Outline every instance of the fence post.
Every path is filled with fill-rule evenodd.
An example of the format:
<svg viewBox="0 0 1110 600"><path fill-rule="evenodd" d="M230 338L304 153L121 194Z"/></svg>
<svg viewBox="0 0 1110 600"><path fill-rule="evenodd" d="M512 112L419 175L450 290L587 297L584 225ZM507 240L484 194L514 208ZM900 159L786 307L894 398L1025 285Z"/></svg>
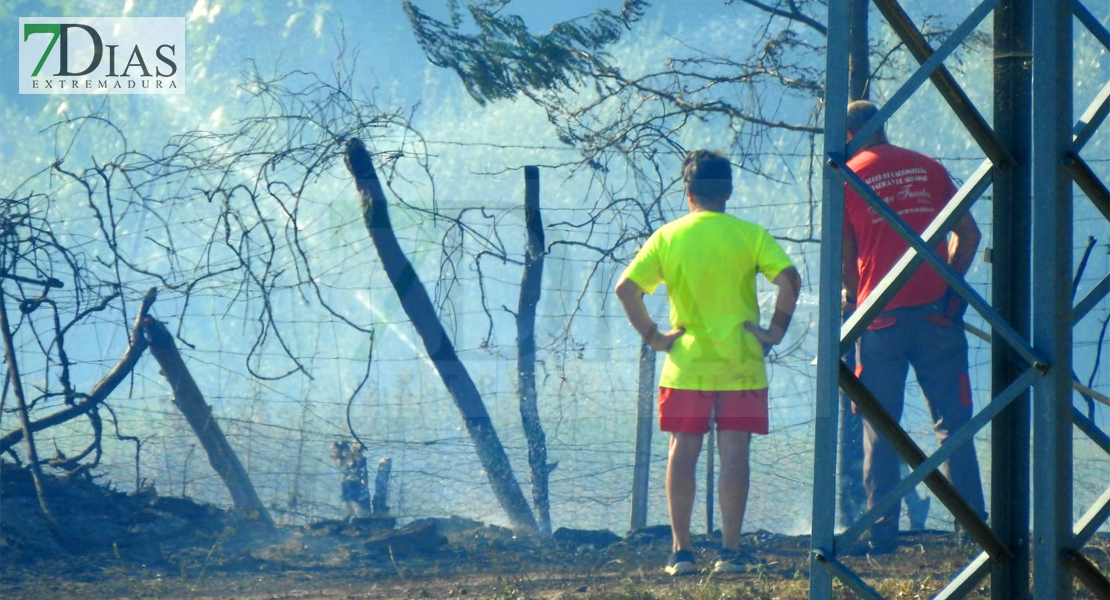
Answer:
<svg viewBox="0 0 1110 600"><path fill-rule="evenodd" d="M646 526L648 505L647 501L651 454L655 393L655 369L656 361L655 352L643 343L640 351L636 434L636 445L634 463L631 520L631 529L635 530Z"/></svg>

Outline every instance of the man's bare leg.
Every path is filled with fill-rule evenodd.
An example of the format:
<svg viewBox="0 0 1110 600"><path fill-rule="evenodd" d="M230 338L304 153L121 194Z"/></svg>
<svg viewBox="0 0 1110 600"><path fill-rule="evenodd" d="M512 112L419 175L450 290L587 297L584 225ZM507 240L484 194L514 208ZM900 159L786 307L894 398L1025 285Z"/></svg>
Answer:
<svg viewBox="0 0 1110 600"><path fill-rule="evenodd" d="M751 434L747 432L733 431L717 431L720 460L719 487L718 493L722 520L722 547L732 550L739 550L740 537L749 491L749 463Z"/></svg>
<svg viewBox="0 0 1110 600"><path fill-rule="evenodd" d="M667 497L673 537L673 551L692 550L690 528L696 489L696 463L702 447L703 436L699 434L679 433L671 433L666 482Z"/></svg>

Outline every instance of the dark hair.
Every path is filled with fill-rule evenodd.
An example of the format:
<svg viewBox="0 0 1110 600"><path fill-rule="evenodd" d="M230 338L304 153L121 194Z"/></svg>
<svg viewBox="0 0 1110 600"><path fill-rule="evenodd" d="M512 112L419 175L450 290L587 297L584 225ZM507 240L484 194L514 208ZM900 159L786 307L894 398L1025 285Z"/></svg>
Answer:
<svg viewBox="0 0 1110 600"><path fill-rule="evenodd" d="M719 152L700 149L688 153L684 159L682 171L684 183L699 205L715 208L722 208L726 200L732 195L732 175L730 162Z"/></svg>
<svg viewBox="0 0 1110 600"><path fill-rule="evenodd" d="M868 100L857 100L850 103L847 108L846 130L854 135L860 131L866 124L869 120L877 114L879 109L875 104ZM879 143L886 143L887 139L884 126L880 126L871 137L867 145Z"/></svg>

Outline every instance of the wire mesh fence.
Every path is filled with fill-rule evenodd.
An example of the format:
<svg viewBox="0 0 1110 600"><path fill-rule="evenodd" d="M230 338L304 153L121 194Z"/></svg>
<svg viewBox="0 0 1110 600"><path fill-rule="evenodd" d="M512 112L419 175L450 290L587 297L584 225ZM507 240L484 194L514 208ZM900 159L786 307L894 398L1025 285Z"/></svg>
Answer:
<svg viewBox="0 0 1110 600"><path fill-rule="evenodd" d="M25 176L4 201L3 272L37 282L53 277L67 284L46 294L36 282L4 281L3 301L13 309L16 349L32 418L40 419L78 407L127 351L138 302L149 287L160 289L151 313L172 331L189 368L268 509L280 523L296 523L343 516L339 471L328 454L331 443L358 435L372 464L384 456L393 460L389 507L401 519L455 514L501 524L505 522L456 408L404 312L369 239L353 182L341 162L341 141L355 136L371 141L390 196L394 229L484 401L522 487L529 488L528 444L521 428L515 319L524 251L523 175L517 169L474 166L518 164L551 155L548 147L441 143L415 135L401 114L348 100L341 71L334 80L257 80L247 86L258 98L250 114L228 131L175 134L160 149L132 148L125 133L103 115L61 121L33 144L54 161ZM545 167L541 199L547 244L536 331L538 403L550 460L553 526L626 530L629 523L640 343L611 292L621 270L651 230L685 210L677 177L646 184L614 160L608 169L585 171L574 165ZM803 152L780 156L798 169L785 181L743 180L728 211L763 225L779 239L804 276L803 295L790 331L769 362L772 433L754 442L751 499L744 528L803 534L810 527L818 233L815 162ZM161 492L225 504L230 500L152 360L146 356L94 413L36 433L40 456L60 464L91 449L93 473L122 490L153 485ZM1094 390L1110 388L1101 357L1110 309L1104 301L1075 329L1076 371ZM1086 291L1110 270L1105 221L1092 207L1077 203L1075 253L1082 256L1091 235L1096 247L1077 286ZM1105 456L1077 433L1076 506L1087 505L1105 487ZM655 432L650 475L649 523L667 522L662 478L668 439ZM990 398L989 347L972 336L971 377L976 406ZM931 424L912 380L903 422L923 447L932 448ZM0 425L9 456L21 456L17 414L6 382ZM957 180L982 159L955 151L942 158ZM977 260L968 281L989 298L990 264ZM990 246L989 198L973 210ZM475 175L445 179L435 174L461 162ZM658 322L666 318L666 299L660 293L647 304ZM936 508L927 525L948 530L951 519ZM976 439L985 466L989 431ZM1095 423L1110 426L1105 407L1093 411ZM760 296L768 313L772 290L764 284ZM696 511L704 516L704 483Z"/></svg>
<svg viewBox="0 0 1110 600"><path fill-rule="evenodd" d="M370 351L368 337L324 314L295 286L274 286L267 295L272 323L261 323L248 307L251 292L218 280L185 294L163 293L152 313L178 333L187 362L262 498L279 522L296 523L343 516L339 472L327 453L332 442L350 438L347 419L366 447L371 464L388 456L394 463L388 506L401 519L453 515L504 523L459 415L377 265L367 239L343 246L341 236L320 234L320 251L336 266L317 267L330 280L321 293L376 333L367 382L352 398ZM539 310L538 398L551 461L559 463L550 480L553 525L626 531L631 500L639 342L610 293L623 261L637 246L630 242L618 254L600 262L592 250L567 245L551 247ZM472 372L522 485L528 486L527 444L520 426L513 312L519 267L510 260L462 257L445 284L427 265L420 273L430 287L444 287L441 316L453 333L462 361ZM745 529L807 533L812 462L814 293L805 293L790 335L770 364L772 433L754 442L753 489ZM98 473L121 490L153 484L162 493L228 504L227 491L177 410L156 365L147 357L106 404L112 409ZM113 363L127 342L126 303L124 308L84 322L68 334L73 381L96 381ZM1076 442L1077 507L1102 491L1105 460L1089 442ZM43 432L36 440L46 457L71 455L89 442L89 425L81 420ZM649 523L667 522L662 478L668 438L656 431L650 479ZM427 241L436 226L421 222L401 230L417 264L442 266L443 247ZM36 344L25 342L19 354L26 378L47 390L57 371ZM972 378L977 405L989 398L989 350L985 342L972 337ZM930 424L916 384L911 381L905 421L923 446L931 445ZM270 381L269 373L289 371L292 358L271 348L258 350L259 329L278 327L304 372ZM520 211L506 207L498 218L497 234L506 240L521 240ZM1102 347L1095 327L1077 331L1076 354L1092 354ZM815 264L816 244L783 242L798 264ZM545 209L547 219L573 221L587 216L580 209ZM65 399L43 395L34 410L47 414L64 404ZM567 225L548 229L549 240L569 239L580 231ZM31 313L20 331L25 334L51 329ZM942 509L934 509L928 526L947 530L951 522ZM119 236L118 245L142 244L150 229ZM185 218L168 225L169 230L186 229L204 218ZM54 291L53 300L78 306L79 298ZM704 523L704 461L697 512ZM653 314L665 318L665 300L652 298ZM1090 317L1097 326L1109 317L1104 305ZM973 273L986 296L986 266ZM10 409L5 406L4 433L15 427ZM332 233L362 224L355 221L328 226ZM159 281L139 278L130 287L140 289ZM989 433L977 440L984 460ZM140 440L126 442L111 431Z"/></svg>

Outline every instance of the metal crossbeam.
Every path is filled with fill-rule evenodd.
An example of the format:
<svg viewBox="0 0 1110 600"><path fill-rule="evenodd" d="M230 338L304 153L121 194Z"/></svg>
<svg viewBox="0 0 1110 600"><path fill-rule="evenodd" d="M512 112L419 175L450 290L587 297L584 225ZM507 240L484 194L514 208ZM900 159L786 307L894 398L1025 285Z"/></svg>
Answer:
<svg viewBox="0 0 1110 600"><path fill-rule="evenodd" d="M840 386L855 405L857 409L886 440L900 457L914 470L928 459L921 449L854 374L844 362L840 360ZM966 501L947 478L934 469L924 477L923 481L935 495L961 523L976 542L993 557L1012 556L1011 552L998 538L983 519Z"/></svg>
<svg viewBox="0 0 1110 600"><path fill-rule="evenodd" d="M1068 550L1067 555L1079 581L1091 591L1098 598L1110 598L1110 580L1099 571L1098 567L1077 549L1085 545L1110 514L1110 488L1108 488L1096 502L1089 508L1087 512L1074 527L1073 547Z"/></svg>
<svg viewBox="0 0 1110 600"><path fill-rule="evenodd" d="M1082 546L1086 544L1110 514L1110 487L1092 505L1087 511L1073 527L1074 537L1074 542L1076 546Z"/></svg>
<svg viewBox="0 0 1110 600"><path fill-rule="evenodd" d="M1073 309L1073 326L1083 319L1090 311L1110 293L1110 274L1108 274L1077 303Z"/></svg>
<svg viewBox="0 0 1110 600"><path fill-rule="evenodd" d="M1081 116L1075 126L1073 140L1074 146L1073 150L1077 152L1083 148L1104 121L1110 112L1110 82L1107 83Z"/></svg>
<svg viewBox="0 0 1110 600"><path fill-rule="evenodd" d="M940 448L918 465L892 489L890 493L878 502L852 525L837 537L837 546L850 543L858 538L887 510L898 504L915 487L936 471L954 452L966 443L973 443L974 436L1015 399L1028 389L1037 375L1034 370L1028 369L1024 374L1003 391L985 407L971 418L969 422L948 438Z"/></svg>
<svg viewBox="0 0 1110 600"><path fill-rule="evenodd" d="M941 66L932 73L931 78L934 84L968 131L993 162L1002 168L1007 168L1016 163L1009 151L1001 144L991 128L947 69ZM875 0L874 4L884 16L891 27L900 38L917 61L924 64L934 51L924 37L896 0Z"/></svg>
<svg viewBox="0 0 1110 600"><path fill-rule="evenodd" d="M1110 580L1100 572L1097 566L1078 550L1070 549L1067 556L1076 574L1076 578L1093 593L1096 598L1110 598Z"/></svg>
<svg viewBox="0 0 1110 600"><path fill-rule="evenodd" d="M1082 384L1077 378L1074 372L1073 373L1072 388L1079 392L1082 397L1089 401L1096 401L1110 407L1110 397L1105 396Z"/></svg>
<svg viewBox="0 0 1110 600"><path fill-rule="evenodd" d="M1077 408L1073 407L1073 424L1085 434L1100 448L1109 455L1110 453L1110 437L1097 426L1094 422L1089 419L1081 412Z"/></svg>
<svg viewBox="0 0 1110 600"><path fill-rule="evenodd" d="M923 61L918 68L880 108L877 114L868 121L854 136L847 149L847 156L854 156L862 147L885 123L920 87L964 41L996 7L1000 0L987 0L982 3L951 33L943 44ZM992 137L996 145L1002 147L993 131L988 128L983 134Z"/></svg>
<svg viewBox="0 0 1110 600"><path fill-rule="evenodd" d="M1110 407L1110 398L1082 384L1077 375L1073 372L1072 388L1076 391L1083 397L1092 402L1097 401ZM991 343L992 339L987 333L965 322L964 327L965 331L972 334L986 342Z"/></svg>
<svg viewBox="0 0 1110 600"><path fill-rule="evenodd" d="M882 596L845 565L839 561L834 557L828 556L819 551L815 551L813 555L815 561L823 566L847 587L866 600L884 600Z"/></svg>
<svg viewBox="0 0 1110 600"><path fill-rule="evenodd" d="M1107 220L1110 220L1110 191L1082 158L1075 153L1067 153L1063 160L1063 168L1086 195Z"/></svg>
<svg viewBox="0 0 1110 600"><path fill-rule="evenodd" d="M991 565L991 558L986 552L981 553L942 590L932 600L947 600L953 598L963 598L976 589L985 577L989 574Z"/></svg>
<svg viewBox="0 0 1110 600"><path fill-rule="evenodd" d="M1073 0L1072 4L1074 13L1079 20L1106 49L1110 51L1110 33L1086 7L1078 0Z"/></svg>

